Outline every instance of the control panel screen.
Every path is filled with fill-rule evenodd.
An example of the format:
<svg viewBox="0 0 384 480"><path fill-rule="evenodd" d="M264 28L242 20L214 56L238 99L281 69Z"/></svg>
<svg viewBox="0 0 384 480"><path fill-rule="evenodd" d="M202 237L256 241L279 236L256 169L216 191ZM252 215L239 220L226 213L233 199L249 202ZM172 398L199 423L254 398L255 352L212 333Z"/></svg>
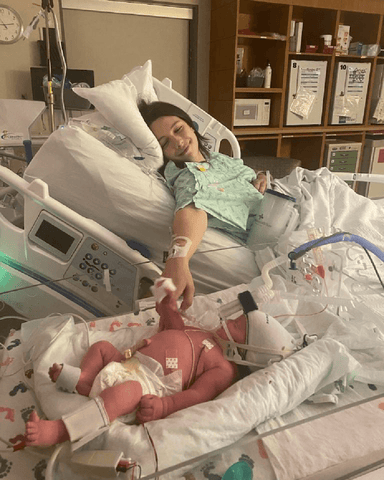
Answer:
<svg viewBox="0 0 384 480"><path fill-rule="evenodd" d="M35 236L62 253L66 254L73 243L75 238L70 235L47 221L43 220L35 234Z"/></svg>

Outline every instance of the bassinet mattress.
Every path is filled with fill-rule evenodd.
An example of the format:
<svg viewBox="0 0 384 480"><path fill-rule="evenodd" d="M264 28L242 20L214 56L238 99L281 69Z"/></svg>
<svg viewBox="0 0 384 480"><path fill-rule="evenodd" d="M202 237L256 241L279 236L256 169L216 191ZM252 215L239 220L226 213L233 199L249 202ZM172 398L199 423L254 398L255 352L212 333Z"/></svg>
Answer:
<svg viewBox="0 0 384 480"><path fill-rule="evenodd" d="M182 462L191 461L198 456L234 443L256 427L262 431L277 425L264 423L273 416L280 425L298 418L308 417L328 407L321 404L311 405L303 402L319 388L343 377L358 365L352 349L348 349L340 342L325 335L323 339L290 358L272 367L250 375L233 386L213 401L178 412L166 419L148 423L147 428L155 445L160 470ZM29 365L23 366L22 352L31 352L26 339L30 325L26 324L23 343L20 332L16 332L8 338L6 348L3 353L2 372L5 376L2 382L0 404L3 417L2 426L2 436L12 443L17 443L24 430L24 424L33 408L43 409L48 418L57 418L85 399L57 391L47 376L48 366L54 361L67 361L75 365L79 363L88 343L84 323L75 325L68 316L49 319L49 324L54 327L50 333L40 322L40 332L44 332L32 352L35 358L32 371ZM158 314L152 309L147 309L136 316L132 314L94 321L88 324L92 343L106 337L120 349L156 332ZM125 454L142 464L143 475L152 473L155 467L153 450L143 426L125 425L116 420L107 433L89 443L87 448L123 449ZM214 467L210 464L198 471L207 473L224 468L237 454L254 464L254 478L274 479L274 464L268 460L268 447L260 441L256 449L240 447L224 457L223 463ZM46 461L23 452L1 454L9 478L24 478L35 478L36 471L43 472ZM346 392L340 396L340 403L345 404L377 393L381 386L358 385L355 381L353 389L346 388ZM242 285L210 296L209 301L217 305L228 302L235 298L238 292L246 289L246 285ZM315 318L318 330L324 332L335 322L335 316L327 311ZM263 309L276 316L291 310L294 306L284 302L265 305ZM203 297L200 313L197 298L194 306L197 316L207 309L207 299ZM76 478L64 463L59 466L66 472L64 478ZM284 281L279 277L274 277L275 286L284 290ZM310 334L314 326L313 318L307 325ZM196 472L191 465L182 472ZM350 346L357 340L351 337ZM35 395L27 386L34 387ZM280 380L289 377L287 383ZM271 390L270 379L275 386Z"/></svg>

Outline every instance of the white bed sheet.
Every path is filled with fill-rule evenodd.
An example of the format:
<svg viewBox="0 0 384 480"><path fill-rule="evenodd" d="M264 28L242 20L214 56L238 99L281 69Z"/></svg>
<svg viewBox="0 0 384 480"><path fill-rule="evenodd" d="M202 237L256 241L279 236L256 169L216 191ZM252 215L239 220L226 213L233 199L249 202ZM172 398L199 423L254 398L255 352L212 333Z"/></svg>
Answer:
<svg viewBox="0 0 384 480"><path fill-rule="evenodd" d="M358 369L365 366L361 356L361 349L350 348L357 345L356 331L352 331L352 337L345 338L345 332L338 329L340 337L320 340L287 360L247 377L230 388L214 401L178 412L166 419L146 424L155 446L159 460L159 468L163 469L233 443L255 427L262 431L302 418L307 417L331 407L322 405L312 405L302 402L320 387ZM22 349L31 352L35 358L33 375L7 379L19 382L11 388L7 384L2 400L13 391L15 400L28 398L28 404L22 403L19 409L12 405L12 414L17 420L20 434L29 413L35 405L42 407L49 418L57 418L86 400L82 397L57 391L47 376L48 368L53 361L64 361L78 365L87 346L84 324L75 325L66 317L50 320L51 329L41 329L44 333L31 351L26 343L9 339L10 348L3 359L3 369L8 375L22 366L20 355ZM113 318L97 320L89 324L92 342L105 337L122 349L142 338L152 334L156 331L157 315L153 310L147 310L136 316L131 314ZM139 462L143 468L143 475L152 473L154 468L154 453L142 426L127 426L116 420L107 433L88 444L88 448L124 449L124 453ZM284 301L262 305L261 308L278 317L286 312L319 312L319 305ZM339 325L340 320L331 312L325 311L304 321L309 332L335 332L333 325ZM346 403L378 392L368 388L364 393L360 385L352 389L346 383L346 394L339 393L340 401ZM212 306L230 301L247 286L240 286L212 295ZM280 290L300 288L287 283L279 276L273 276L276 288ZM192 312L198 316L207 309L207 300L203 296L201 309L197 298ZM258 461L265 462L266 445L258 444ZM32 381L37 397L37 404L24 386ZM376 360L376 370L382 373L384 369L384 362L380 355ZM270 472L273 480L273 464L270 460L265 470ZM262 423L270 417L276 417L275 423ZM373 339L371 345L365 343L366 350L375 346ZM33 324L27 323L25 336ZM62 469L68 474L68 466L62 465ZM340 341L349 342L348 349ZM12 454L6 459L9 463L12 456L20 454ZM5 407L4 414L11 415ZM13 429L13 434L11 438L17 438ZM9 428L12 422L5 422Z"/></svg>
<svg viewBox="0 0 384 480"><path fill-rule="evenodd" d="M333 338L327 334L321 339L284 361L252 374L232 386L214 401L192 407L174 414L168 418L147 424L147 428L155 445L159 462L159 469L163 469L233 443L267 420L288 413L325 385L331 384L348 374L351 380L356 371L360 371L364 366L361 362L360 349L355 350L357 330L352 331L352 337L346 338L343 330L337 339L333 328ZM82 404L86 399L78 395L71 395L58 391L47 375L48 368L54 362L66 362L77 366L88 346L85 328L82 324L76 325L67 317L45 320L38 331L43 331L31 350L31 342L24 342L23 350L31 353L34 358L34 374L33 383L39 404L48 418L58 418ZM143 474L153 473L153 463L147 460L153 458L153 451L144 429L140 426L127 426L118 421L110 427L108 432L89 444L89 448L124 449L125 454L137 460L143 466ZM105 337L122 350L156 331L156 326L146 324L157 322L157 314L152 310L148 310L140 316L128 315L116 318L112 324L119 329L115 332L97 331L97 325L104 325L104 319L90 324L91 343ZM310 332L326 332L339 319L331 312L327 310L304 321ZM294 311L302 312L302 305L294 300L262 305L262 309L275 316ZM247 289L244 284L226 291L211 295L218 306L235 298L238 292ZM274 276L275 286L280 291L300 288L287 283L279 276ZM319 312L319 304L306 304L305 311ZM379 355L377 369L384 371L384 363ZM122 324L139 326L126 329L120 328ZM338 340L349 341L349 350ZM195 306L198 310L199 298L195 298ZM26 324L27 330L33 324ZM206 308L206 300L201 311Z"/></svg>

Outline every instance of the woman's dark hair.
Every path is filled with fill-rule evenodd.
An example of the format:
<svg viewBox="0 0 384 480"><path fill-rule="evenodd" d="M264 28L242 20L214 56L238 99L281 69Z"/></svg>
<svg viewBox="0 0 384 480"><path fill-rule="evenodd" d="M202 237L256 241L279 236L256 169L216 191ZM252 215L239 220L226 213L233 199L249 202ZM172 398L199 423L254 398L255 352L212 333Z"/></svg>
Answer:
<svg viewBox="0 0 384 480"><path fill-rule="evenodd" d="M195 132L198 142L199 149L205 159L209 159L210 153L206 144L206 140L197 130L196 126L189 115L185 111L174 105L166 102L157 101L149 103L143 100L141 100L138 105L139 110L146 124L150 127L152 123L160 117L169 116L175 116L186 122Z"/></svg>

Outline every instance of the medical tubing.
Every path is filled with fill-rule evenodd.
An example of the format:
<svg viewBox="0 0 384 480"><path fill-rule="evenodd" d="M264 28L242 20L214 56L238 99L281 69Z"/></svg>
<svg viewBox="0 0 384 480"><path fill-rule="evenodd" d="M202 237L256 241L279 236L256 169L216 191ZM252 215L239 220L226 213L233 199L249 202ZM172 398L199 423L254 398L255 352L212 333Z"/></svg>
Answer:
<svg viewBox="0 0 384 480"><path fill-rule="evenodd" d="M55 12L51 10L54 22L56 42L62 68L62 76L63 74L62 83L60 89L60 103L61 111L63 116L64 124L67 125L68 123L68 118L67 113L65 108L64 93L65 84L67 71L67 67L66 62L63 51L61 41L61 37L57 18Z"/></svg>
<svg viewBox="0 0 384 480"><path fill-rule="evenodd" d="M331 235L331 236L313 240L302 245L298 247L289 253L288 256L290 260L296 260L313 248L318 247L332 243L337 243L343 241L356 243L375 254L380 260L384 261L384 252L377 247L373 244L362 237L357 235L346 232L342 232Z"/></svg>
<svg viewBox="0 0 384 480"><path fill-rule="evenodd" d="M265 264L262 269L261 274L264 284L259 287L255 289L255 291L251 293L256 295L259 301L266 302L270 300L274 297L274 291L272 290L273 282L269 274L270 270L271 270L287 261L286 255L282 255Z"/></svg>

